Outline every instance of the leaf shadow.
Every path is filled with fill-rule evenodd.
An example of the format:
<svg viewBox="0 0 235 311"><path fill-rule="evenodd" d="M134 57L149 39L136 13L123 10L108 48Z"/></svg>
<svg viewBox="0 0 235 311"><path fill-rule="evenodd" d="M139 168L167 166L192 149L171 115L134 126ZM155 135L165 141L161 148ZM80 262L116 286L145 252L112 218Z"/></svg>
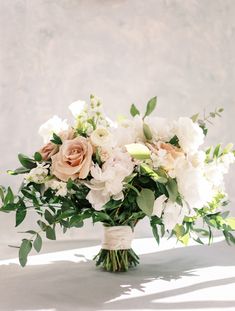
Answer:
<svg viewBox="0 0 235 311"><path fill-rule="evenodd" d="M179 302L175 303L158 301L162 299L187 294L203 289L235 283L235 275L228 278L204 281L200 281L198 269L216 266L225 267L235 267L235 253L233 247L225 246L223 241L210 246L190 246L183 248L178 248L147 254L141 256L141 265L125 273L108 273L96 268L93 261L75 263L68 261L56 261L48 265L27 266L24 270L14 263L7 266L0 266L0 311L51 309L58 311L87 310L123 310L132 309L136 310L177 309L185 309L214 308L219 307L228 308L235 307L235 301L226 301L221 299L213 301L200 297L202 301ZM183 277L190 278L190 285L161 291L161 285ZM147 293L145 285L153 283L155 293ZM139 291L141 296L132 297L133 291ZM125 295L125 299L117 300L121 295ZM74 255L83 258L76 250Z"/></svg>

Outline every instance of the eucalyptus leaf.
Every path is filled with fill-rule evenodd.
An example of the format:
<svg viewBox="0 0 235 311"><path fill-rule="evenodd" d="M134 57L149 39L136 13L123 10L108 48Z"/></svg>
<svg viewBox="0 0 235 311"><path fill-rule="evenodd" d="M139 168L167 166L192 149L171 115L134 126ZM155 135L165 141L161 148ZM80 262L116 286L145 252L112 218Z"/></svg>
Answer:
<svg viewBox="0 0 235 311"><path fill-rule="evenodd" d="M48 211L50 210L45 210L44 216L48 223L51 224L54 222L54 218L53 215Z"/></svg>
<svg viewBox="0 0 235 311"><path fill-rule="evenodd" d="M27 261L28 255L30 252L32 248L32 244L31 240L25 239L23 239L19 250L19 261L22 267L24 267L26 265Z"/></svg>
<svg viewBox="0 0 235 311"><path fill-rule="evenodd" d="M41 252L40 251L42 247L42 239L41 237L37 232L36 237L33 243L34 248L37 252Z"/></svg>
<svg viewBox="0 0 235 311"><path fill-rule="evenodd" d="M157 102L157 98L156 96L154 97L148 101L146 111L144 117L145 119L145 117L150 115L154 110L156 106Z"/></svg>
<svg viewBox="0 0 235 311"><path fill-rule="evenodd" d="M179 194L178 191L178 187L176 181L173 179L169 179L166 185L167 193L168 191L169 198L172 202L176 202L176 200Z"/></svg>
<svg viewBox="0 0 235 311"><path fill-rule="evenodd" d="M56 238L55 229L49 226L47 226L46 231L46 237L51 240L56 240Z"/></svg>
<svg viewBox="0 0 235 311"><path fill-rule="evenodd" d="M139 111L134 104L132 104L130 109L130 113L134 118L136 115L140 115L140 112Z"/></svg>
<svg viewBox="0 0 235 311"><path fill-rule="evenodd" d="M153 212L153 208L155 200L154 192L152 190L145 188L141 190L140 194L137 198L136 201L139 207L147 216L151 216Z"/></svg>

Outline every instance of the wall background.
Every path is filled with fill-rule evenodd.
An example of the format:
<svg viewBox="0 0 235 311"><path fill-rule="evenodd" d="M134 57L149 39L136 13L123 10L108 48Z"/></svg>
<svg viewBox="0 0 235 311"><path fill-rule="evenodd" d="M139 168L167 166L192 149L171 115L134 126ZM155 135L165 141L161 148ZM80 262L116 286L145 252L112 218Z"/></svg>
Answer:
<svg viewBox="0 0 235 311"><path fill-rule="evenodd" d="M129 104L133 102L143 109L147 100L157 94L159 104L156 113L162 116L177 117L181 115L191 115L204 109L210 111L217 107L223 106L225 110L223 119L217 120L209 133L208 144L219 142L224 143L235 141L235 86L235 0L98 0L0 0L0 172L0 184L18 187L21 179L5 175L4 171L18 167L16 154L20 152L31 155L43 143L37 133L39 126L54 114L70 119L70 115L67 106L77 99L88 99L90 93L96 94L103 99L107 114L114 118L119 114L128 113ZM13 215L0 214L0 241L5 244L20 240L21 236L11 229L14 222ZM90 224L86 229L71 232L59 238L98 238L102 231L99 225L94 230ZM226 181L231 201L231 207L235 212L234 178L235 168ZM138 226L137 234L142 236L151 234L147 221ZM33 221L29 216L28 224Z"/></svg>

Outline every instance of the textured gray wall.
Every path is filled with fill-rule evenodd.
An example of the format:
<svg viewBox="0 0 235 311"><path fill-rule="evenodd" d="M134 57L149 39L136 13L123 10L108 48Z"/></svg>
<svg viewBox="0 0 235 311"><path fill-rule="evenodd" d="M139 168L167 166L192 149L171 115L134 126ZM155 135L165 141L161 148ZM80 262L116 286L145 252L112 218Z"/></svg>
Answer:
<svg viewBox="0 0 235 311"><path fill-rule="evenodd" d="M38 126L54 114L69 118L68 105L78 99L88 99L90 92L103 98L107 113L111 117L128 112L129 103L134 102L142 108L150 97L158 95L159 104L157 114L164 116L176 117L180 115L191 115L205 108L209 111L221 105L225 108L224 119L216 121L216 127L212 127L209 134L208 143L235 141L234 137L235 123L235 89L234 85L235 65L235 0L227 0L83 0L0 0L0 156L0 172L18 166L16 154L20 152L31 154L40 146L41 140L37 134ZM16 234L8 228L14 221L12 215L0 214L0 240L7 242L16 239ZM67 237L97 236L98 226L93 230L90 225L86 230L69 233ZM10 184L16 187L21 180L2 173L0 177L0 184ZM234 200L234 167L228 181L228 188L233 204ZM139 234L148 234L150 230L145 222L138 230Z"/></svg>

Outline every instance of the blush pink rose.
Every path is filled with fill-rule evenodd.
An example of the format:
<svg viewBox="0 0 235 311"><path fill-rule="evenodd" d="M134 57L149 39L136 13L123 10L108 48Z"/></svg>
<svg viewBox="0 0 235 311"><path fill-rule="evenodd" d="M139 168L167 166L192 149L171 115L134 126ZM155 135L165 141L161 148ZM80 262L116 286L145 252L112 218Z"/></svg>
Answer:
<svg viewBox="0 0 235 311"><path fill-rule="evenodd" d="M52 156L56 154L59 150L59 146L51 142L48 142L47 144L42 147L39 151L42 157L42 160L46 161L50 160ZM73 128L70 127L69 129L61 132L57 135L61 138L62 141L66 140L70 140L74 138L75 137L75 133L73 129Z"/></svg>
<svg viewBox="0 0 235 311"><path fill-rule="evenodd" d="M42 159L43 161L47 161L54 155L58 152L59 148L59 146L51 142L48 143L39 150L40 155L41 153Z"/></svg>
<svg viewBox="0 0 235 311"><path fill-rule="evenodd" d="M58 135L61 139L62 141L69 140L73 140L71 139L75 138L75 132L73 128L71 127L67 130L63 131L58 134Z"/></svg>
<svg viewBox="0 0 235 311"><path fill-rule="evenodd" d="M52 174L56 176L59 179L63 181L68 181L70 177L73 180L78 179L76 178L82 179L86 178L89 173L91 165L93 151L92 146L86 138L80 136L70 140L65 140L61 146L59 152L51 157L52 163L51 170Z"/></svg>

